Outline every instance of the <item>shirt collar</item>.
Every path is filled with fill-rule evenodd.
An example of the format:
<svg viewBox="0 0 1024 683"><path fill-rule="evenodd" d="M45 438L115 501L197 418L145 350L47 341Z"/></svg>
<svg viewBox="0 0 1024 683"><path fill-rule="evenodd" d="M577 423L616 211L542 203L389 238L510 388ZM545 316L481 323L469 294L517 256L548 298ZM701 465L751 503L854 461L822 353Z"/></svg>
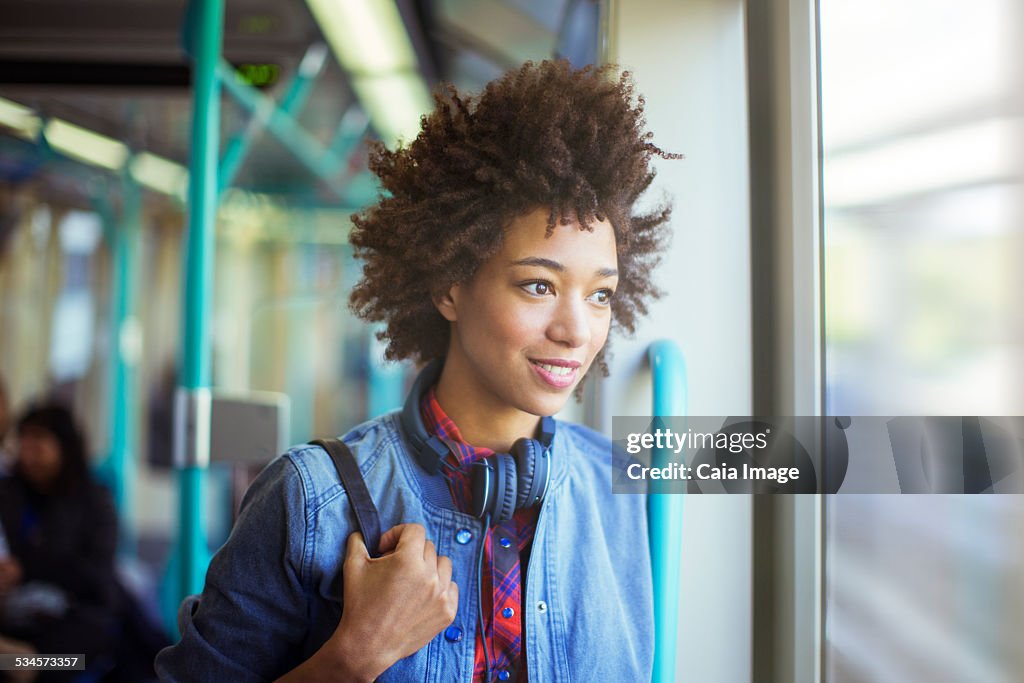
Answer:
<svg viewBox="0 0 1024 683"><path fill-rule="evenodd" d="M429 434L436 436L448 446L450 453L449 460L452 464L461 469L467 468L472 464L494 454L493 450L482 447L475 447L465 442L456 424L446 413L437 401L435 388L433 386L422 395L420 402L420 409L424 427Z"/></svg>

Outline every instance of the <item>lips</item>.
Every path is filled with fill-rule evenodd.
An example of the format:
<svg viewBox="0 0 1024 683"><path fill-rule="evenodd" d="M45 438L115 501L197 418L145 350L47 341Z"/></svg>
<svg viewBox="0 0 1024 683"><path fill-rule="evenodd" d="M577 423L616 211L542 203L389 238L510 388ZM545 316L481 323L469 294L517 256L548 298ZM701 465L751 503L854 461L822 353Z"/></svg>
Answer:
<svg viewBox="0 0 1024 683"><path fill-rule="evenodd" d="M581 366L581 362L567 359L547 358L542 359L528 359L533 363L541 365L548 365L563 368L577 369Z"/></svg>
<svg viewBox="0 0 1024 683"><path fill-rule="evenodd" d="M581 363L577 361L561 359L530 359L531 366L540 379L547 384L556 388L564 388L572 385L575 381Z"/></svg>

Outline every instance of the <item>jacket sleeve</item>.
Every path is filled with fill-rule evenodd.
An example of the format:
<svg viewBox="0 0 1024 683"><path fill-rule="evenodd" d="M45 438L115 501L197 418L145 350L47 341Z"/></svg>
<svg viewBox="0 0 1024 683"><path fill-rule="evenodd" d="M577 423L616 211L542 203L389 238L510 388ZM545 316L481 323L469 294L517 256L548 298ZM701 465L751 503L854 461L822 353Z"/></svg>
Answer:
<svg viewBox="0 0 1024 683"><path fill-rule="evenodd" d="M309 626L305 570L307 541L306 493L298 469L289 456L281 456L266 467L249 488L243 500L240 514L226 543L211 560L202 594L184 600L177 619L181 636L180 642L159 652L154 666L161 681L218 682L272 681L298 665L302 642Z"/></svg>

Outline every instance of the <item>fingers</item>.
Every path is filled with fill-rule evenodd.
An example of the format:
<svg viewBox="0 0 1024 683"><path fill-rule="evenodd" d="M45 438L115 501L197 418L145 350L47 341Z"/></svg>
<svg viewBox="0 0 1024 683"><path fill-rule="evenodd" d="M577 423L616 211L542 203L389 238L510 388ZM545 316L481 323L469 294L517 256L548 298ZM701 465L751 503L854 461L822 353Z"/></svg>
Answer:
<svg viewBox="0 0 1024 683"><path fill-rule="evenodd" d="M458 605L458 595L459 597L458 585L454 582L449 583L446 595L447 609L447 616L450 617L448 624L451 624L455 619L457 615Z"/></svg>
<svg viewBox="0 0 1024 683"><path fill-rule="evenodd" d="M369 560L370 557L361 532L355 531L349 535L347 540L346 555L346 563L350 560Z"/></svg>
<svg viewBox="0 0 1024 683"><path fill-rule="evenodd" d="M447 586L451 581L453 570L451 559L445 556L436 556L436 565L439 582L441 586Z"/></svg>
<svg viewBox="0 0 1024 683"><path fill-rule="evenodd" d="M400 535L396 548L396 552L407 552L411 555L416 556L422 556L424 551L423 547L426 541L426 530L421 524L406 524L400 526L404 527Z"/></svg>
<svg viewBox="0 0 1024 683"><path fill-rule="evenodd" d="M438 558L435 545L429 540L425 540L423 550L423 560L426 567L435 567Z"/></svg>
<svg viewBox="0 0 1024 683"><path fill-rule="evenodd" d="M389 529L381 536L379 549L381 553L397 549L400 544L409 544L416 547L426 539L426 532L422 525L414 523L406 523L396 525Z"/></svg>
<svg viewBox="0 0 1024 683"><path fill-rule="evenodd" d="M379 543L379 552L382 553L393 551L397 543L398 539L404 525L399 524L389 529L381 535Z"/></svg>

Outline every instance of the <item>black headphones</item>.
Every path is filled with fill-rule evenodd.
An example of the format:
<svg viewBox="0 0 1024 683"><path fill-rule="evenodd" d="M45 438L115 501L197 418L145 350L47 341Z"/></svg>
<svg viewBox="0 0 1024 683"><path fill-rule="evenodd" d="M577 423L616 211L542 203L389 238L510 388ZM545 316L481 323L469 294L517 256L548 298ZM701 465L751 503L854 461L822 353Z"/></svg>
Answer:
<svg viewBox="0 0 1024 683"><path fill-rule="evenodd" d="M542 501L547 490L550 479L550 452L555 433L555 419L543 416L540 427L540 440L523 438L516 441L510 454L495 454L473 464L471 468L473 512L480 519L490 518L492 523L501 523L511 519L515 510L530 507ZM448 470L456 469L446 461L449 451L447 445L437 437L427 433L420 412L420 400L423 394L438 381L444 362L438 359L431 362L420 372L405 402L400 418L403 429L418 463L431 475L437 475L443 467Z"/></svg>

